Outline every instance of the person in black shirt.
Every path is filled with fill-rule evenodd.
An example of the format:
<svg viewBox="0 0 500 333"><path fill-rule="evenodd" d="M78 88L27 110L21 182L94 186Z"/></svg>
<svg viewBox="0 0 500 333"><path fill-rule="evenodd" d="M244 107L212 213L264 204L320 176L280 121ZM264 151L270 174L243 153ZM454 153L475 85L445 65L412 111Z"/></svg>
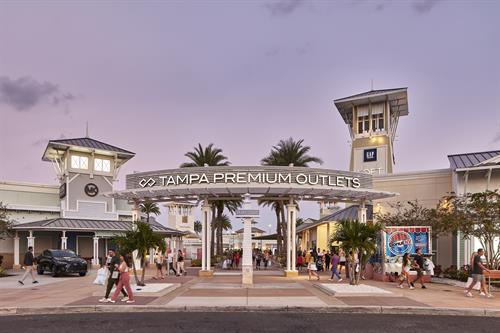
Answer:
<svg viewBox="0 0 500 333"><path fill-rule="evenodd" d="M426 285L425 287L423 280L424 264L424 258L422 255L422 250L419 248L417 248L416 253L418 253L414 256L413 263L413 267L416 269L417 273L417 277L411 284L414 288L414 283L420 280L421 285L422 289L426 289Z"/></svg>
<svg viewBox="0 0 500 333"><path fill-rule="evenodd" d="M109 276L107 282L106 292L104 298L100 299L99 302L104 303L110 302L111 300L109 297L111 291L114 285L117 285L119 280L119 273L117 269L120 264L120 260L114 249L110 249L108 252L108 256L106 262L107 267L109 272ZM124 291L123 287L121 291L124 297L123 297L122 301L128 301L128 296L125 290Z"/></svg>
<svg viewBox="0 0 500 333"><path fill-rule="evenodd" d="M484 277L484 271L489 272L489 270L482 263L481 258L484 254L484 249L478 249L477 254L474 256L472 264L472 278L473 280L469 286L466 291L466 297L473 297L471 291L478 281L481 285L481 295L490 298L493 296L486 291L486 285Z"/></svg>
<svg viewBox="0 0 500 333"><path fill-rule="evenodd" d="M33 272L35 261L36 261L33 254L33 248L34 247L30 246L28 248L28 252L25 254L23 263L25 270L25 272L22 277L18 282L20 283L18 284L24 285L24 281L28 275L29 273L31 276L34 284L38 283L34 276L34 270Z"/></svg>

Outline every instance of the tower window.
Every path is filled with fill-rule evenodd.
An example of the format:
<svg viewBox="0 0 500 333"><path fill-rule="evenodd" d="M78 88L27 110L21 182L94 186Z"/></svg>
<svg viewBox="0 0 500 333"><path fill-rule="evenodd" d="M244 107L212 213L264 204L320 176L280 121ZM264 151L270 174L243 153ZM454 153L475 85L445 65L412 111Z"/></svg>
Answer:
<svg viewBox="0 0 500 333"><path fill-rule="evenodd" d="M369 121L368 106L359 106L358 109L358 134L361 134L369 131Z"/></svg>
<svg viewBox="0 0 500 333"><path fill-rule="evenodd" d="M384 130L384 114L383 116L384 105L382 104L375 104L373 105L372 106L372 131L380 131Z"/></svg>
<svg viewBox="0 0 500 333"><path fill-rule="evenodd" d="M110 160L106 159L95 158L94 161L94 170L97 171L106 172L110 172L111 166Z"/></svg>
<svg viewBox="0 0 500 333"><path fill-rule="evenodd" d="M72 155L71 158L71 167L75 169L88 169L88 157L82 156Z"/></svg>

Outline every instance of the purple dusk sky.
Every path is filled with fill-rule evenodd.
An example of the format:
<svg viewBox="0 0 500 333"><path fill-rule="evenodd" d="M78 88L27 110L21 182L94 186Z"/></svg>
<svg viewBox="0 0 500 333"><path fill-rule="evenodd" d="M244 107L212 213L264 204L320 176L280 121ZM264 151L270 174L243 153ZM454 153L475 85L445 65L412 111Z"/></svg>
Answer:
<svg viewBox="0 0 500 333"><path fill-rule="evenodd" d="M124 188L124 175L131 172L177 167L186 160L183 155L199 142L205 145L212 142L222 148L234 165L256 165L281 138L303 138L312 148L312 154L323 159L325 168L347 169L350 149L348 131L333 104L334 99L370 90L372 79L375 89L408 87L410 115L400 120L395 148L396 172L448 168L447 154L500 149L500 3L496 1L303 1L299 0L257 1L212 1L88 2L0 2L0 180L13 180L55 184L55 176L51 165L40 160L48 139L80 137L85 136L85 122L89 121L90 137L136 152L137 156L122 168L118 189ZM317 217L316 205L302 210L302 215Z"/></svg>

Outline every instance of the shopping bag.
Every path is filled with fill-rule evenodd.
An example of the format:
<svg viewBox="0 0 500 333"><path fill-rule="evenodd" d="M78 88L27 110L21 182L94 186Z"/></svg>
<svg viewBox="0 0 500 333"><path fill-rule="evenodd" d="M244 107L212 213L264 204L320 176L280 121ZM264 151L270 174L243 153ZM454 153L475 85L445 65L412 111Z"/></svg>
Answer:
<svg viewBox="0 0 500 333"><path fill-rule="evenodd" d="M472 277L468 277L466 284L466 288L468 288L473 281ZM473 288L475 290L480 290L481 283L478 281Z"/></svg>

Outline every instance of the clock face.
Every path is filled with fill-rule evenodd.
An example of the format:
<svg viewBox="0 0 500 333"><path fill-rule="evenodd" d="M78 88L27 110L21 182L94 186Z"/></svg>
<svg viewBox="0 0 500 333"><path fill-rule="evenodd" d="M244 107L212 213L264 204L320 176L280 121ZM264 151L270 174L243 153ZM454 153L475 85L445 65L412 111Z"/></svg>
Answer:
<svg viewBox="0 0 500 333"><path fill-rule="evenodd" d="M91 197L95 197L97 195L99 191L97 185L96 185L92 183L85 184L84 191L87 195Z"/></svg>

